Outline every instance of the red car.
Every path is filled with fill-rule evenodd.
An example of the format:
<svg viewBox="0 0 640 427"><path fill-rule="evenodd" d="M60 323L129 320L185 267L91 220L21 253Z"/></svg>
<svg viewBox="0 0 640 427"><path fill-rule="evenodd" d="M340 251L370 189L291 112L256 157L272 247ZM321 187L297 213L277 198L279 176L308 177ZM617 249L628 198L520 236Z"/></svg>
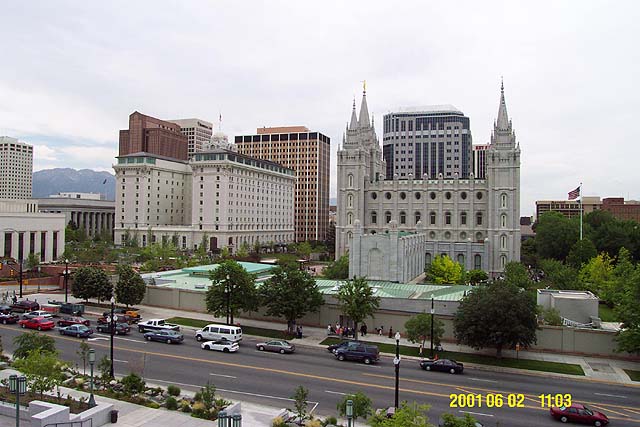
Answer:
<svg viewBox="0 0 640 427"><path fill-rule="evenodd" d="M54 328L56 324L52 320L40 317L38 317L31 319L25 319L18 322L22 328L36 329L40 331L45 330L50 330Z"/></svg>
<svg viewBox="0 0 640 427"><path fill-rule="evenodd" d="M58 326L63 327L79 324L82 324L86 326L90 326L90 321L87 319L80 317L69 316L65 316L57 322Z"/></svg>
<svg viewBox="0 0 640 427"><path fill-rule="evenodd" d="M552 407L550 409L550 415L554 418L564 423L569 422L573 422L593 425L597 427L608 425L609 421L606 415L601 412L593 410L582 404L574 403L570 406Z"/></svg>

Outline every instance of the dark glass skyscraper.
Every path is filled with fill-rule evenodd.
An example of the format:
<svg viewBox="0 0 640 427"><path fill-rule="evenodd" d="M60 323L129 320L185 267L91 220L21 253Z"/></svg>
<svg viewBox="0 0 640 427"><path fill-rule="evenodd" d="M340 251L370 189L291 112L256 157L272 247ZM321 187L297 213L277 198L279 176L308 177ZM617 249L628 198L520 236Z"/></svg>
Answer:
<svg viewBox="0 0 640 427"><path fill-rule="evenodd" d="M472 142L469 120L462 112L450 105L442 105L420 108L402 109L385 115L383 127L383 155L386 162L386 179L393 179L396 174L398 179L422 179L425 175L434 180L440 173L445 178L453 178L457 172L459 178L467 178L473 169Z"/></svg>

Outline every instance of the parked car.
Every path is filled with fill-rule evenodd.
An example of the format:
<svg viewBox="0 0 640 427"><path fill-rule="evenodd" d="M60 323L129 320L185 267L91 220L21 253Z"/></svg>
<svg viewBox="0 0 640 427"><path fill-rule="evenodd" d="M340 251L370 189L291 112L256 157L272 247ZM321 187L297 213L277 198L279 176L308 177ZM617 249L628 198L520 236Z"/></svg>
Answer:
<svg viewBox="0 0 640 427"><path fill-rule="evenodd" d="M238 351L239 347L238 343L230 341L225 339L210 341L203 342L200 347L205 350L221 351L226 353Z"/></svg>
<svg viewBox="0 0 640 427"><path fill-rule="evenodd" d="M597 411L591 409L585 405L577 403L573 403L571 406L551 407L550 410L550 415L555 419L564 423L571 422L587 424L593 425L598 427L607 425L609 423L609 419L604 413Z"/></svg>
<svg viewBox="0 0 640 427"><path fill-rule="evenodd" d="M12 311L11 306L2 304L4 305L0 305L0 313L8 313Z"/></svg>
<svg viewBox="0 0 640 427"><path fill-rule="evenodd" d="M172 330L158 330L144 333L144 338L148 341L157 341L166 342L167 344L176 343L180 343L184 340L184 336L179 332Z"/></svg>
<svg viewBox="0 0 640 427"><path fill-rule="evenodd" d="M90 321L87 319L81 317L71 316L65 316L58 320L57 325L63 327L79 324L85 325L86 326L90 326Z"/></svg>
<svg viewBox="0 0 640 427"><path fill-rule="evenodd" d="M92 335L94 332L92 329L83 324L76 324L64 327L59 329L61 335L67 335L74 336L78 338L86 338Z"/></svg>
<svg viewBox="0 0 640 427"><path fill-rule="evenodd" d="M50 330L55 327L55 323L50 319L38 317L37 318L27 319L23 319L18 322L22 328L36 329L40 331L43 330Z"/></svg>
<svg viewBox="0 0 640 427"><path fill-rule="evenodd" d="M53 317L52 314L46 311L41 310L37 310L35 311L27 312L22 315L22 319L30 319L38 317L46 318L50 319Z"/></svg>
<svg viewBox="0 0 640 427"><path fill-rule="evenodd" d="M278 352L282 354L289 353L293 353L295 350L295 346L287 341L281 340L273 340L267 342L257 343L256 348L261 351L267 351Z"/></svg>
<svg viewBox="0 0 640 427"><path fill-rule="evenodd" d="M425 359L420 362L420 367L424 370L429 371L433 370L434 371L448 372L452 374L461 374L464 369L464 365L454 360L446 359L440 359L436 360L432 359Z"/></svg>
<svg viewBox="0 0 640 427"><path fill-rule="evenodd" d="M130 324L132 323L132 319L128 316L120 314L115 314L116 319L115 323L125 323ZM107 319L109 319L110 315L109 313L109 316L105 316L97 318L97 324L107 324L111 322Z"/></svg>
<svg viewBox="0 0 640 427"><path fill-rule="evenodd" d="M338 348L334 353L336 358L341 361L347 360L360 361L369 364L379 360L379 350L377 346L373 346L361 344L352 347L348 346Z"/></svg>
<svg viewBox="0 0 640 427"><path fill-rule="evenodd" d="M16 303L11 305L11 311L23 313L38 310L40 309L40 305L37 302L29 300L21 300L23 301L19 301Z"/></svg>
<svg viewBox="0 0 640 427"><path fill-rule="evenodd" d="M131 330L130 326L126 323L115 323L115 335L124 335L128 334ZM98 332L110 334L112 329L110 323L106 323L104 324L100 324L95 327Z"/></svg>
<svg viewBox="0 0 640 427"><path fill-rule="evenodd" d="M225 339L234 342L238 342L242 340L242 331L241 327L218 324L210 324L196 331L195 336L197 341L210 340L216 340Z"/></svg>
<svg viewBox="0 0 640 427"><path fill-rule="evenodd" d="M0 323L5 324L13 324L17 323L20 319L18 315L17 314L9 313L0 313Z"/></svg>
<svg viewBox="0 0 640 427"><path fill-rule="evenodd" d="M342 341L342 342L330 345L327 348L328 351L334 353L339 348L347 347L352 348L350 347L355 347L362 344L361 342L357 341Z"/></svg>
<svg viewBox="0 0 640 427"><path fill-rule="evenodd" d="M131 323L134 323L142 319L141 318L141 317L137 311L124 308L115 308L114 310L114 314L123 315L123 316L127 316ZM103 313L104 318L105 317L109 317L111 315L110 311L107 311Z"/></svg>

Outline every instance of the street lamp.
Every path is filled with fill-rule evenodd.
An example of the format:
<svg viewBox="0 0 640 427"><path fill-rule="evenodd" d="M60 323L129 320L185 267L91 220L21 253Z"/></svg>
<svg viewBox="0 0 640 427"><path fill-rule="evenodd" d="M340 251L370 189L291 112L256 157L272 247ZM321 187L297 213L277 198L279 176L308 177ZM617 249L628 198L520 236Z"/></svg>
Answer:
<svg viewBox="0 0 640 427"><path fill-rule="evenodd" d="M399 376L400 360L399 347L399 343L401 336L399 332L396 332L395 336L396 344L396 356L394 360L395 370L395 407L397 411L399 404Z"/></svg>
<svg viewBox="0 0 640 427"><path fill-rule="evenodd" d="M114 371L114 355L113 357L114 349L114 345L115 323L114 311L115 307L115 299L113 295L110 300L111 306L111 316L109 320L110 322L110 363L111 361L110 370L110 375L113 380L115 378Z"/></svg>
<svg viewBox="0 0 640 427"><path fill-rule="evenodd" d="M23 261L22 258L19 262L19 295L21 299L23 296Z"/></svg>
<svg viewBox="0 0 640 427"><path fill-rule="evenodd" d="M9 389L10 393L14 393L16 396L16 427L20 427L20 408L19 403L20 399L20 395L24 395L26 392L26 377L13 374L9 378Z"/></svg>
<svg viewBox="0 0 640 427"><path fill-rule="evenodd" d="M432 295L431 302L431 323L430 344L430 356L432 360L434 356L434 340L433 336L434 334L434 316L435 312L434 305L434 299Z"/></svg>
<svg viewBox="0 0 640 427"><path fill-rule="evenodd" d="M90 397L88 403L90 408L92 408L96 406L95 398L93 393L94 387L94 366L96 358L95 353L95 349L91 348L89 351L89 356L88 354L91 371L90 369L91 376L90 385Z"/></svg>
<svg viewBox="0 0 640 427"><path fill-rule="evenodd" d="M228 276L227 274L225 283L226 303L226 324L229 325L230 319L230 298L231 290L229 282L230 278L229 274Z"/></svg>
<svg viewBox="0 0 640 427"><path fill-rule="evenodd" d="M68 259L65 258L64 262L65 264L64 280L65 292L65 303L68 303L68 272L69 274L68 267Z"/></svg>
<svg viewBox="0 0 640 427"><path fill-rule="evenodd" d="M348 423L348 427L352 427L353 411L353 400L349 399L346 403L346 414Z"/></svg>

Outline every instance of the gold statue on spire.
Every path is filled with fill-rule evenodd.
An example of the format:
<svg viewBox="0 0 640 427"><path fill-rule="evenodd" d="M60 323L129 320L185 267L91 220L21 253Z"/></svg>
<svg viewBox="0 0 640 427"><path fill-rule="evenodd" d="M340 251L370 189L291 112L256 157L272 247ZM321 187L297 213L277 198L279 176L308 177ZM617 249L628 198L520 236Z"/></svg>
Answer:
<svg viewBox="0 0 640 427"><path fill-rule="evenodd" d="M363 80L363 92L366 92L366 80Z"/></svg>

